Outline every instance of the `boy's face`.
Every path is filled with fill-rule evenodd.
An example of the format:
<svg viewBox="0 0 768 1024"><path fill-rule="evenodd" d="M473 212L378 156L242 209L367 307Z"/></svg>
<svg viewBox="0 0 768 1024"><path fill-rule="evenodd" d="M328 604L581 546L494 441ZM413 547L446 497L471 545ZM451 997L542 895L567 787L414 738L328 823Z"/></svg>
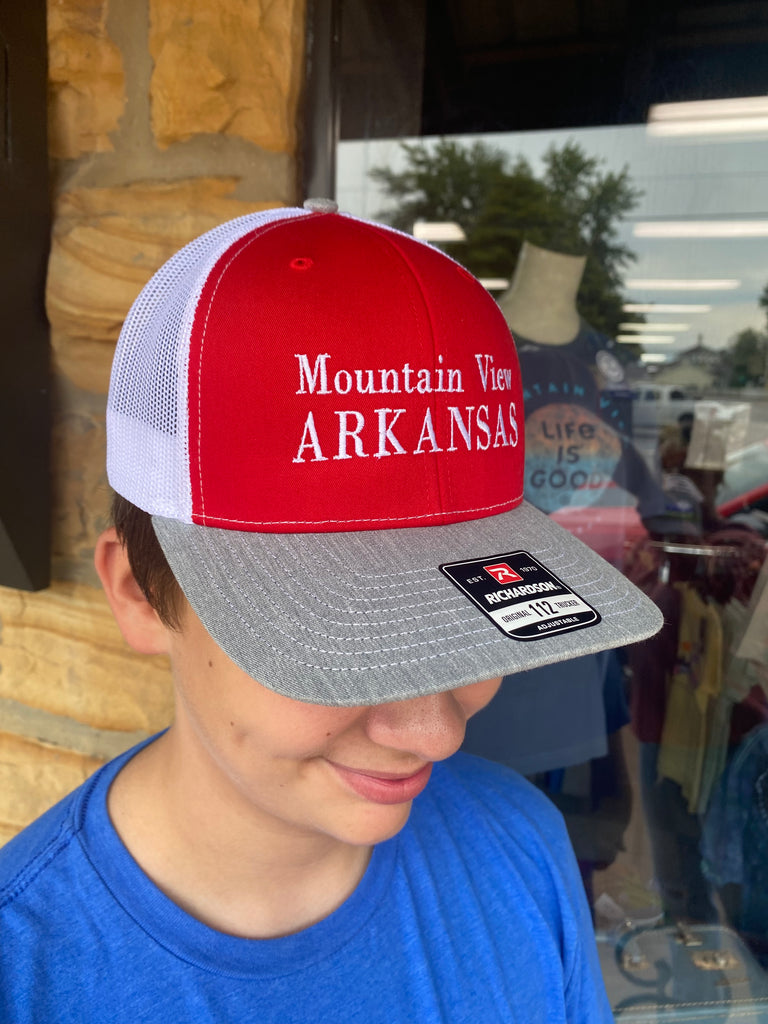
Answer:
<svg viewBox="0 0 768 1024"><path fill-rule="evenodd" d="M462 743L466 720L490 701L500 685L500 678L464 686L441 694L372 707L327 707L304 703L274 693L250 678L220 650L187 606L182 631L170 633L170 654L177 692L177 717L174 729L193 743L219 782L231 787L249 817L255 816L274 833L298 836L323 835L350 845L371 845L392 836L405 824L413 798L427 785L432 762L452 755Z"/></svg>

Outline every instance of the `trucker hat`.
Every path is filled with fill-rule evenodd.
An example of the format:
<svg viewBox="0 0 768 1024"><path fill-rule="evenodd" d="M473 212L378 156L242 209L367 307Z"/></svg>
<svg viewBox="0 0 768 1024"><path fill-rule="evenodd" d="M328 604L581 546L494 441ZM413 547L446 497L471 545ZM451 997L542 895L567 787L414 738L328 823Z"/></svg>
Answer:
<svg viewBox="0 0 768 1024"><path fill-rule="evenodd" d="M475 278L441 251L399 231L339 213L331 200L243 216L203 234L172 257L141 291L123 326L113 364L107 412L109 481L116 492L150 514L158 540L184 593L205 628L230 659L261 684L296 700L338 706L371 705L424 695L639 640L657 632L662 619L654 604L597 555L522 499L524 458L522 389L514 343L497 304Z"/></svg>

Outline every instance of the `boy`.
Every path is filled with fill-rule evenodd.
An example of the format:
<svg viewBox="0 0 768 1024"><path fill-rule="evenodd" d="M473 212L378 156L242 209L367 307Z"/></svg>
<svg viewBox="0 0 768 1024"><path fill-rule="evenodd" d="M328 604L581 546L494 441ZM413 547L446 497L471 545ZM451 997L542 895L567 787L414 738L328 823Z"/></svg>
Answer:
<svg viewBox="0 0 768 1024"><path fill-rule="evenodd" d="M490 701L502 675L640 639L659 628L656 609L605 563L521 500L523 460L521 383L513 344L496 305L474 278L443 254L394 231L339 214L323 201L223 224L181 250L145 287L126 320L115 357L108 406L108 470L116 497L115 526L99 540L95 562L120 629L134 649L169 655L176 696L175 721L165 733L113 762L9 844L0 857L0 1018L4 1021L463 1021L609 1021L584 897L561 823L546 801L510 772L457 752L467 718Z"/></svg>

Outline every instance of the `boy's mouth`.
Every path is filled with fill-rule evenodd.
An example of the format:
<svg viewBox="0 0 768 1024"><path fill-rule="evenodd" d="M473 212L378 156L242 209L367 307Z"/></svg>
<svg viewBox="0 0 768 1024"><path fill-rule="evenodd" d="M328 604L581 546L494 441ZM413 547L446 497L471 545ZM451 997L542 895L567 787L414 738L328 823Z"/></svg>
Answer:
<svg viewBox="0 0 768 1024"><path fill-rule="evenodd" d="M408 802L415 798L426 786L432 770L432 763L428 762L414 773L406 774L353 768L328 761L330 765L344 784L355 793L367 800L382 804L394 804Z"/></svg>

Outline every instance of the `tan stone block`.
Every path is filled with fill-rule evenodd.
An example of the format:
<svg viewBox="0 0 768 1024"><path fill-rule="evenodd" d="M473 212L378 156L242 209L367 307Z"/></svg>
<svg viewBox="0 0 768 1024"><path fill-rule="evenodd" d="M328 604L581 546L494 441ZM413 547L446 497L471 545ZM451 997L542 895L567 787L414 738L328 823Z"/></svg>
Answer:
<svg viewBox="0 0 768 1024"><path fill-rule="evenodd" d="M18 833L19 827L4 823L0 820L0 848Z"/></svg>
<svg viewBox="0 0 768 1024"><path fill-rule="evenodd" d="M68 384L79 390L85 391L98 398L98 405L103 413L109 384L111 365L114 348L112 344L100 342L96 340L73 337L60 331L52 331L50 337L52 356L52 365L54 377L65 378Z"/></svg>
<svg viewBox="0 0 768 1024"><path fill-rule="evenodd" d="M113 148L109 135L117 129L125 104L124 76L121 53L106 31L107 2L95 0L48 0L49 147L51 156L65 159L74 159L84 153L109 151Z"/></svg>
<svg viewBox="0 0 768 1024"><path fill-rule="evenodd" d="M87 585L57 582L50 589L32 594L0 587L0 621L2 625L2 644L0 648L0 697L103 729L151 733L168 725L172 715L172 692L166 659L139 655L130 650L121 637L102 592Z"/></svg>
<svg viewBox="0 0 768 1024"><path fill-rule="evenodd" d="M26 739L0 732L0 845L6 841L83 782L101 765L102 761L81 754L54 748Z"/></svg>
<svg viewBox="0 0 768 1024"><path fill-rule="evenodd" d="M54 573L57 579L95 584L92 562L93 548L107 516L110 499L105 470L105 399L114 344L132 300L157 267L193 237L229 218L272 205L244 202L230 197L236 182L233 178L201 179L164 183L148 182L122 188L76 189L61 195L57 204L53 247L48 276L48 308L52 329L54 383L52 453L54 507L52 544Z"/></svg>
<svg viewBox="0 0 768 1024"><path fill-rule="evenodd" d="M52 536L53 576L60 580L98 584L93 565L93 554L97 538L107 524L111 495L106 476L105 392L108 382L111 347L98 342L71 342L67 347L58 338L54 345L54 362L55 382L53 390L51 448L52 488L53 495ZM63 361L69 374L75 378L80 388L58 370ZM97 392L86 389L87 384L99 387Z"/></svg>
<svg viewBox="0 0 768 1024"><path fill-rule="evenodd" d="M61 367L71 366L61 354L68 343L60 336L114 343L129 307L152 273L181 246L224 220L278 204L246 202L231 197L238 180L224 177L162 183L148 182L113 188L74 189L59 196L57 200L46 296L48 315L56 338Z"/></svg>
<svg viewBox="0 0 768 1024"><path fill-rule="evenodd" d="M163 148L201 133L220 133L239 136L275 152L291 152L295 149L297 105L303 75L304 0L190 0L182 6L172 0L150 0L150 51L155 63L151 84L152 126L158 145Z"/></svg>

